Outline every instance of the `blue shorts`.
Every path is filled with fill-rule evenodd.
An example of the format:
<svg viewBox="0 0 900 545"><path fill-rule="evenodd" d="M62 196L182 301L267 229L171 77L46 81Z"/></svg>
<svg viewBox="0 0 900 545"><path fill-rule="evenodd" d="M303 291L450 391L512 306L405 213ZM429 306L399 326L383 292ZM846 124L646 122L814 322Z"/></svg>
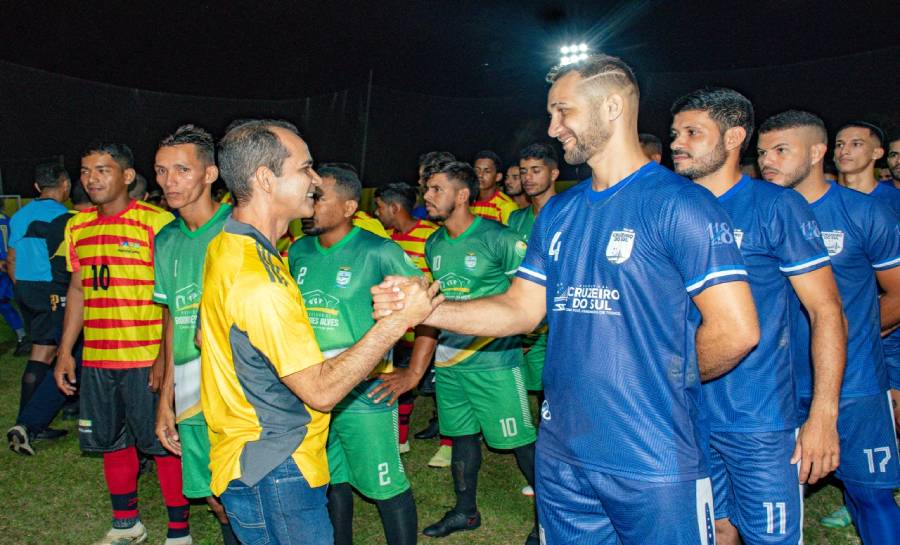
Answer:
<svg viewBox="0 0 900 545"><path fill-rule="evenodd" d="M798 477L798 465L789 463L796 443L796 433L792 430L771 432L735 433L711 432L710 437L710 471L713 487L716 518L729 518L739 531L746 545L799 543L802 535L802 516L803 510L802 495Z"/></svg>
<svg viewBox="0 0 900 545"><path fill-rule="evenodd" d="M894 389L900 389L900 329L894 331L891 335L883 339L884 355L885 363L888 371L890 387Z"/></svg>
<svg viewBox="0 0 900 545"><path fill-rule="evenodd" d="M844 482L872 488L893 488L900 487L900 462L898 462L898 446L895 430L890 392L861 397L842 398L839 405L838 430L840 441L840 463L835 475ZM805 420L808 414L811 400L803 397L800 401L800 416Z"/></svg>
<svg viewBox="0 0 900 545"><path fill-rule="evenodd" d="M14 293L13 284L11 279L7 273L0 273L0 301L4 300L11 301L14 297Z"/></svg>
<svg viewBox="0 0 900 545"><path fill-rule="evenodd" d="M537 451L536 464L536 495L542 543L557 545L638 545L655 544L678 545L709 545L715 542L712 488L709 478L687 481L662 483L633 480L576 466Z"/></svg>

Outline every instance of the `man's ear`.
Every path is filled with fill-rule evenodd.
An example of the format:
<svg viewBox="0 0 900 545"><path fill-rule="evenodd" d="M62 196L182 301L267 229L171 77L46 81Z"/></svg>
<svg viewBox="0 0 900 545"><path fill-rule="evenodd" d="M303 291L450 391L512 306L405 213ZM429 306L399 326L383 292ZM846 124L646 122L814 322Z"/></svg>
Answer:
<svg viewBox="0 0 900 545"><path fill-rule="evenodd" d="M351 199L349 199L344 202L344 217L352 217L357 211L359 207L358 201Z"/></svg>
<svg viewBox="0 0 900 545"><path fill-rule="evenodd" d="M742 127L731 127L724 132L724 141L726 150L730 151L734 149L739 149L744 142L747 136L747 131Z"/></svg>
<svg viewBox="0 0 900 545"><path fill-rule="evenodd" d="M273 181L274 174L267 166L259 166L254 173L253 179L260 190L271 195L274 189L274 179Z"/></svg>

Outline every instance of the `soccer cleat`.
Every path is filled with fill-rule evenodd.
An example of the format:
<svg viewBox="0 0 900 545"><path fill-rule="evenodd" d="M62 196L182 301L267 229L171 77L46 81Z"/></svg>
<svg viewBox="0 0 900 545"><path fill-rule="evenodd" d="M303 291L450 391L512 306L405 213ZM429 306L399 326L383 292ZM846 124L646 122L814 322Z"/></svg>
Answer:
<svg viewBox="0 0 900 545"><path fill-rule="evenodd" d="M167 538L164 545L193 545L192 537L189 535L176 538Z"/></svg>
<svg viewBox="0 0 900 545"><path fill-rule="evenodd" d="M25 456L31 456L35 455L35 451L31 444L30 436L27 428L23 425L16 425L8 430L7 435L10 450L15 453Z"/></svg>
<svg viewBox="0 0 900 545"><path fill-rule="evenodd" d="M66 430L50 428L49 427L33 435L32 439L35 441L51 441L59 439L66 436L69 432Z"/></svg>
<svg viewBox="0 0 900 545"><path fill-rule="evenodd" d="M437 437L439 432L439 427L437 418L432 418L429 422L427 427L420 431L414 434L414 438L422 440L431 439Z"/></svg>
<svg viewBox="0 0 900 545"><path fill-rule="evenodd" d="M13 356L19 356L19 357L27 355L31 351L32 345L31 341L26 338L28 337L23 337L17 341L16 347L13 352Z"/></svg>
<svg viewBox="0 0 900 545"><path fill-rule="evenodd" d="M451 466L452 447L445 445L441 445L439 448L429 461L427 465L434 468L443 468Z"/></svg>
<svg viewBox="0 0 900 545"><path fill-rule="evenodd" d="M527 485L521 489L521 491L522 495L530 497L534 497L535 493L533 489L530 485Z"/></svg>
<svg viewBox="0 0 900 545"><path fill-rule="evenodd" d="M539 530L536 524L527 537L524 545L541 545L539 534Z"/></svg>
<svg viewBox="0 0 900 545"><path fill-rule="evenodd" d="M114 528L110 529L104 537L94 543L94 545L134 545L146 542L148 535L147 530L139 520L134 526L126 529L118 529Z"/></svg>
<svg viewBox="0 0 900 545"><path fill-rule="evenodd" d="M820 524L828 528L844 528L849 526L852 522L848 511L846 507L842 506L842 507L820 519Z"/></svg>
<svg viewBox="0 0 900 545"><path fill-rule="evenodd" d="M481 522L480 513L476 511L473 516L468 516L462 513L450 510L437 522L427 527L423 530L423 534L429 537L444 537L458 531L466 531L473 530L481 526Z"/></svg>
<svg viewBox="0 0 900 545"><path fill-rule="evenodd" d="M401 443L399 445L399 452L400 454L404 454L409 453L411 449L409 441L405 441L407 442Z"/></svg>

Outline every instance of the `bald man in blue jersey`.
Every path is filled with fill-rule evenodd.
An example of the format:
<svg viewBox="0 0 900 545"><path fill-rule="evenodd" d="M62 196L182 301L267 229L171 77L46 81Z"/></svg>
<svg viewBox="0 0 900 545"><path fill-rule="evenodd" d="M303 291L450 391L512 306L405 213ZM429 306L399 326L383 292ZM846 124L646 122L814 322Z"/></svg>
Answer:
<svg viewBox="0 0 900 545"><path fill-rule="evenodd" d="M761 320L761 343L732 372L704 384L703 393L709 409L711 470L715 501L717 544L738 545L738 532L746 545L795 544L802 540L803 509L800 482L815 482L837 468L840 452L837 430L838 403L846 356L846 324L829 257L810 207L798 193L741 174L741 154L749 145L754 119L751 101L733 89L703 88L677 99L672 108L672 154L675 170L711 191L730 216L734 238L744 257L753 294ZM794 387L789 328L794 291L811 317L817 382L813 407L805 424L799 418Z"/></svg>
<svg viewBox="0 0 900 545"><path fill-rule="evenodd" d="M506 294L460 303L443 303L425 322L433 326L469 335L506 336L531 332L546 315L550 329L543 377L545 392L537 450L537 500L542 543L609 545L693 545L714 543L712 491L706 457L706 427L700 382L722 375L734 367L759 342L759 327L745 266L733 238L728 216L709 192L649 160L641 150L637 129L639 90L631 67L616 57L597 55L551 72L548 108L551 118L548 134L562 142L568 164L589 164L593 176L547 202L536 220L524 261ZM404 306L395 289L405 279L391 278L373 290L377 316Z"/></svg>
<svg viewBox="0 0 900 545"><path fill-rule="evenodd" d="M848 323L847 361L841 392L837 425L841 447L841 462L835 475L845 484L844 500L864 545L900 544L900 511L893 499L892 490L900 485L897 438L894 433L888 378L880 335L900 323L900 225L890 209L872 197L825 180L822 164L827 148L827 134L822 119L808 112L788 111L769 118L760 127L758 146L759 162L765 179L783 187L793 188L810 203L829 254ZM796 312L791 334L797 348L795 373L802 414L811 413L810 401L819 385L818 368L810 377L809 357L802 350L809 346L809 320ZM884 292L879 301L878 288Z"/></svg>

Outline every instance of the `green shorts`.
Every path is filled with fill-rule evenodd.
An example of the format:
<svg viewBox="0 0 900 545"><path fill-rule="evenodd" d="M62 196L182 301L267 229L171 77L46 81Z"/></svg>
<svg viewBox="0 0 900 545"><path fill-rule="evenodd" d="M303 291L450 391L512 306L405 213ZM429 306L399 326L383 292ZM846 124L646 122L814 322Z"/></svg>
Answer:
<svg viewBox="0 0 900 545"><path fill-rule="evenodd" d="M210 489L211 473L209 468L210 460L209 456L210 446L207 425L192 423L188 424L178 424L178 430L182 451L182 463L183 495L188 498L204 498L213 495Z"/></svg>
<svg viewBox="0 0 900 545"><path fill-rule="evenodd" d="M517 367L486 371L464 371L451 368L436 368L436 378L438 417L441 433L450 437L475 434L481 432L489 446L500 449L512 449L532 443L537 439L521 368Z"/></svg>
<svg viewBox="0 0 900 545"><path fill-rule="evenodd" d="M393 410L372 412L337 410L332 413L327 446L327 455L332 484L348 482L363 495L374 500L383 500L391 498L409 489L410 485L400 458L398 438L398 411L395 405Z"/></svg>
<svg viewBox="0 0 900 545"><path fill-rule="evenodd" d="M542 379L542 374L545 361L547 337L546 332L538 337L524 356L524 362L522 368L524 381L526 390L531 391L543 390Z"/></svg>

